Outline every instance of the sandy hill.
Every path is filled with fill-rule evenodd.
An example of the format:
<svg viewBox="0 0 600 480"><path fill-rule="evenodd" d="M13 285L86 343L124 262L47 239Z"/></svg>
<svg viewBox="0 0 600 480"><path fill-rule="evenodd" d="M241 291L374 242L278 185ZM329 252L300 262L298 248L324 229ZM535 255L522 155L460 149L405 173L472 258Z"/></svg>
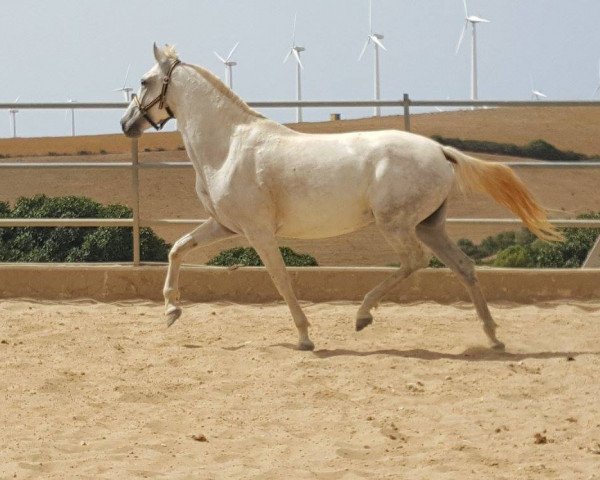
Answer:
<svg viewBox="0 0 600 480"><path fill-rule="evenodd" d="M599 128L600 109L584 108L570 109L542 108L536 109L497 109L416 115L412 119L413 131L427 135L439 134L443 136L517 143L522 144L540 137L563 149L569 149L589 154L600 153ZM28 171L2 170L0 180L0 200L13 202L18 197L44 193L51 195L86 195L104 203L130 203L131 179L120 171L98 170L74 171L68 170ZM131 142L122 135L91 136L30 139L0 139L0 155L13 157L24 156L20 161L128 161ZM584 211L600 209L599 187L600 170L574 170L518 170L519 174L543 204L555 210L552 216L569 217ZM192 170L152 170L140 172L142 218L204 218L205 214L194 192L194 176ZM314 254L322 265L383 265L397 262L395 254L374 228L370 227L349 235L317 241L281 241L297 249ZM150 133L140 139L140 162L187 160L178 133ZM295 129L307 132L335 132L397 128L403 128L403 117L383 117L353 120L292 125ZM511 214L484 197L476 196L466 198L454 194L450 202L450 217L510 217ZM494 227L454 226L450 233L456 238L465 237L478 240L499 230ZM190 261L204 261L218 251L234 244L230 242L190 255ZM155 230L171 243L185 232L185 228L162 227ZM519 159L478 154L481 158L503 161Z"/></svg>
<svg viewBox="0 0 600 480"><path fill-rule="evenodd" d="M537 139L543 139L564 150L571 150L587 154L600 154L600 107L542 107L538 108L500 108L411 115L411 128L413 132L428 136L438 135L468 139L524 144ZM50 152L72 154L84 151L95 153L124 153L130 151L130 141L121 134L67 137L0 139L0 155L19 156L46 155ZM405 128L403 116L387 116L347 120L320 122L310 122L288 125L293 129L309 133L331 133ZM183 145L178 132L163 133L146 133L140 140L140 149L154 149L174 150Z"/></svg>

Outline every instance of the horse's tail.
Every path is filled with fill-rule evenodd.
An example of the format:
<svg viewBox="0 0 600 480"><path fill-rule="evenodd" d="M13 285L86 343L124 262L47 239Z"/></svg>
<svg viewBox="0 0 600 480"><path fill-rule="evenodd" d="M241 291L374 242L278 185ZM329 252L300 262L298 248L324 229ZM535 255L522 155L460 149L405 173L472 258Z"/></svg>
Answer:
<svg viewBox="0 0 600 480"><path fill-rule="evenodd" d="M441 146L447 160L453 163L459 186L464 191L480 191L488 194L497 202L515 213L538 238L549 241L563 241L563 235L548 221L545 209L538 204L524 184L509 167L498 163L484 161L467 155L451 147Z"/></svg>

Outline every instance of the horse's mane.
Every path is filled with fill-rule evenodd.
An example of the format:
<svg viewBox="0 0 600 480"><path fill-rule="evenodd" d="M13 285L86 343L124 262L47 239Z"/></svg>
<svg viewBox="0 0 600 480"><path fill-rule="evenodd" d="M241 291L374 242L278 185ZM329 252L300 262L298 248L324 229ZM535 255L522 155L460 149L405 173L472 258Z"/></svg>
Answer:
<svg viewBox="0 0 600 480"><path fill-rule="evenodd" d="M265 118L263 115L250 107L236 94L215 75L211 72L199 66L190 64L186 64L194 69L214 87L218 90L217 91L233 101L233 103L243 109L247 113L259 118ZM173 61L180 60L174 46L170 45L166 45L163 51L170 60Z"/></svg>

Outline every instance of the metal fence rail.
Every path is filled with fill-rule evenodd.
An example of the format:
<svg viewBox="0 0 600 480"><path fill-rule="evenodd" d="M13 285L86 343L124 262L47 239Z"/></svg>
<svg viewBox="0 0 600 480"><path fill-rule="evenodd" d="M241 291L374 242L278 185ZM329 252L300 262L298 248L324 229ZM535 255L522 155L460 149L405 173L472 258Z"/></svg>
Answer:
<svg viewBox="0 0 600 480"><path fill-rule="evenodd" d="M107 169L130 170L132 178L132 218L122 219L92 219L48 218L26 219L22 218L0 219L0 228L17 227L125 227L133 229L133 266L140 265L140 228L156 226L197 226L205 219L140 219L139 170L163 168L173 169L184 168L192 168L191 162L161 162L139 163L138 156L139 151L137 139L133 139L131 145L131 162L0 162L0 169ZM441 100L411 100L408 94L404 94L402 100L364 101L258 101L247 103L254 108L291 108L304 107L308 108L383 107L403 108L405 130L410 131L411 107L596 107L600 107L600 101L515 101L493 100L463 101ZM84 109L125 109L129 104L122 102L53 102L51 103L0 103L0 110L16 108L21 110ZM502 162L512 168L550 168L554 169L571 168L600 168L600 161L560 162L525 162ZM521 220L513 218L449 218L447 223L462 225L522 225ZM562 219L551 219L551 223L558 227L600 228L600 220ZM600 251L598 241L593 249Z"/></svg>

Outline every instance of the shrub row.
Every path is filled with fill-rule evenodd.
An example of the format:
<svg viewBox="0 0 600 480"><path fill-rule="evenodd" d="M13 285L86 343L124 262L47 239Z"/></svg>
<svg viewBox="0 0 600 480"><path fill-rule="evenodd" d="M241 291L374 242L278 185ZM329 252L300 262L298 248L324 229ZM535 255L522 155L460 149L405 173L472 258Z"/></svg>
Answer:
<svg viewBox="0 0 600 480"><path fill-rule="evenodd" d="M132 257L132 229L127 227L59 227L55 228L14 227L0 229L0 261L17 262L101 262L130 261ZM581 266L594 242L600 233L600 229L564 228L565 241L552 243L540 241L527 230L505 232L486 238L478 245L467 239L458 240L459 247L478 264L506 267L535 268L577 268ZM105 206L88 198L72 196L51 198L44 195L37 195L30 198L20 197L12 208L7 202L0 202L0 218L132 218L132 211L128 207L116 204ZM228 266L262 266L262 261L254 249L240 247L223 251L209 261L207 265ZM149 228L143 228L140 232L141 259L145 261L167 261L170 246ZM310 255L297 253L288 247L279 247L287 266L318 266L316 259ZM600 219L600 212L580 215L580 219ZM434 258L430 266L438 267L444 265Z"/></svg>
<svg viewBox="0 0 600 480"><path fill-rule="evenodd" d="M130 261L132 257L132 229L127 227L37 227L0 228L0 261L9 262L111 262ZM119 204L103 205L86 197L71 196L61 197L48 197L44 195L37 195L30 198L20 197L12 208L7 202L0 202L0 218L132 218L131 208ZM149 228L141 228L140 233L140 253L142 261L166 261L168 257L169 245ZM236 248L224 251L207 263L211 265L234 266L261 266L262 262L253 248ZM296 253L288 247L281 247L281 253L287 266L316 266L317 263L313 256Z"/></svg>
<svg viewBox="0 0 600 480"><path fill-rule="evenodd" d="M207 263L207 265L218 266L262 266L263 264L257 252L252 247L238 247L227 250L221 252ZM280 247L280 251L286 266L318 266L316 259L310 255L306 254L301 254L294 252L290 247Z"/></svg>
<svg viewBox="0 0 600 480"><path fill-rule="evenodd" d="M581 267L586 258L589 251L600 234L600 229L578 228L566 228L562 230L565 237L564 242L547 242L539 240L527 230L505 232L486 238L478 245L467 239L458 240L458 245L464 253L470 257L478 264L500 267L525 268L577 268ZM584 214L576 217L582 219L600 219L600 212ZM433 267L439 267L444 265L435 257L429 265Z"/></svg>
<svg viewBox="0 0 600 480"><path fill-rule="evenodd" d="M127 227L58 227L54 228L17 227L13 228L0 228L0 261L17 262L102 262L131 261L133 255L132 236L132 229ZM105 206L86 197L71 196L50 198L45 195L37 195L30 198L19 198L12 209L7 202L0 202L0 218L132 218L131 208L117 204ZM145 261L165 261L168 257L169 245L149 228L141 228L140 233L140 258Z"/></svg>
<svg viewBox="0 0 600 480"><path fill-rule="evenodd" d="M533 141L524 146L519 146L514 144L491 142L493 141L466 140L455 138L449 138L437 135L435 135L431 138L444 145L452 146L461 150L475 152L504 155L518 157L522 157L552 161L572 161L597 160L597 157L591 157L584 154L568 151L563 151L558 149L549 143L541 139Z"/></svg>

